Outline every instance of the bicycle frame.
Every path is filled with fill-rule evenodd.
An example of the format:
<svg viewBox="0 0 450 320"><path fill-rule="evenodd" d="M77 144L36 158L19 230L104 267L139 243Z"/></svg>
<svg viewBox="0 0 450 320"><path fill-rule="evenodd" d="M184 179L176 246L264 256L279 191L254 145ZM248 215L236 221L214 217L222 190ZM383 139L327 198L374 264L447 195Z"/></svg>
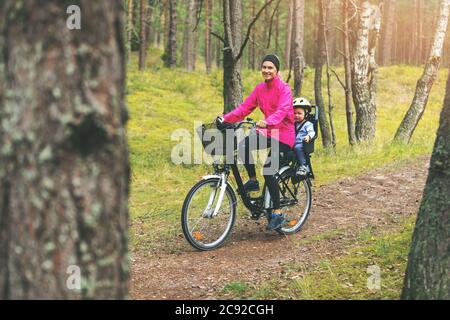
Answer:
<svg viewBox="0 0 450 320"><path fill-rule="evenodd" d="M221 182L219 197L216 207L213 212L210 212L216 196L216 192L211 194L208 204L205 217L214 217L217 213L221 205L226 188L228 184L227 179L231 169L237 185L237 191L245 206L250 212L259 214L266 213L270 206L271 198L264 182L263 191L260 197L255 198L251 198L245 190L243 182L237 164L237 151L235 151L233 156L234 160L233 164L225 164L223 169L220 170L217 163L213 165L215 172L215 176L220 177L220 184ZM293 191L284 180L280 180L296 203L298 201L296 197L298 186L298 184ZM291 170L290 166L284 165L275 175L276 178L281 179L281 174L286 170ZM235 129L239 128L243 124L254 124L251 120L247 120L240 123ZM287 204L281 204L281 207L292 205L294 203L289 203Z"/></svg>

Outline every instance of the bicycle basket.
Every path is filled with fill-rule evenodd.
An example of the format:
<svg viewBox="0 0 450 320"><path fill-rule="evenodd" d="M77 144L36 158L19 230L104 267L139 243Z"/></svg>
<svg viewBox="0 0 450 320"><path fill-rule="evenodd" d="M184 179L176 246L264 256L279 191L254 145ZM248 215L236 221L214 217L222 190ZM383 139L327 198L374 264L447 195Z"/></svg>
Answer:
<svg viewBox="0 0 450 320"><path fill-rule="evenodd" d="M204 149L206 153L213 156L217 156L226 155L227 147L228 146L229 153L237 149L237 139L234 131L234 127L231 125L221 130L218 129L216 124L213 122L207 124L203 124L197 128L197 133L202 143Z"/></svg>

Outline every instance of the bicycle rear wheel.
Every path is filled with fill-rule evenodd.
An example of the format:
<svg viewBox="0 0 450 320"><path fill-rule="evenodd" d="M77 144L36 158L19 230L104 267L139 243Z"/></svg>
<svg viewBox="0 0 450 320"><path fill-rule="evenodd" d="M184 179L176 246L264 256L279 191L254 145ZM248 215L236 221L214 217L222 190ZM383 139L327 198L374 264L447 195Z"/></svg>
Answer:
<svg viewBox="0 0 450 320"><path fill-rule="evenodd" d="M219 199L221 179L217 178L210 178L199 182L191 189L186 197L183 205L181 217L183 234L188 242L195 248L199 250L211 250L220 247L227 239L231 233L236 217L236 198L234 192L230 186L227 186L223 200L219 209L217 215L213 216L213 212Z"/></svg>
<svg viewBox="0 0 450 320"><path fill-rule="evenodd" d="M303 179L296 178L292 170L287 170L282 173L278 182L280 190L280 202L286 221L281 228L277 229L276 231L282 234L292 234L298 232L304 225L309 215L312 204L312 190L309 178Z"/></svg>

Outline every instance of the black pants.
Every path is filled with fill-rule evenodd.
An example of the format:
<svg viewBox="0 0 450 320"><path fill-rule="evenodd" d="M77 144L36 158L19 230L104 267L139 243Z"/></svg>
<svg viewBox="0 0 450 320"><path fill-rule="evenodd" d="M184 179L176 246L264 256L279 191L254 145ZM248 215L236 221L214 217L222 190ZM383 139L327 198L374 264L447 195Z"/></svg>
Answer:
<svg viewBox="0 0 450 320"><path fill-rule="evenodd" d="M264 179L269 191L273 204L273 209L280 209L280 197L278 184L274 176L279 169L282 158L282 155L286 155L291 149L288 145L272 138L268 138L261 134L253 133L246 137L239 146L239 158L243 161L249 177L256 177L255 164L251 151L271 148L267 159L264 165L263 170Z"/></svg>

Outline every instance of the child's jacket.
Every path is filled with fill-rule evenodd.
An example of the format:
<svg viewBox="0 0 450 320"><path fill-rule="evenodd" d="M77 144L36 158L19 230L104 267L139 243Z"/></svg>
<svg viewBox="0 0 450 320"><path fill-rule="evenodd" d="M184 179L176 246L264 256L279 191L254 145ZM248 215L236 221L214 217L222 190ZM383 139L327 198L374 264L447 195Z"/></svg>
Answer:
<svg viewBox="0 0 450 320"><path fill-rule="evenodd" d="M295 145L302 144L303 140L308 134L312 140L315 136L315 133L314 128L312 123L308 121L306 121L302 124L298 122L295 122L295 130L296 134Z"/></svg>

